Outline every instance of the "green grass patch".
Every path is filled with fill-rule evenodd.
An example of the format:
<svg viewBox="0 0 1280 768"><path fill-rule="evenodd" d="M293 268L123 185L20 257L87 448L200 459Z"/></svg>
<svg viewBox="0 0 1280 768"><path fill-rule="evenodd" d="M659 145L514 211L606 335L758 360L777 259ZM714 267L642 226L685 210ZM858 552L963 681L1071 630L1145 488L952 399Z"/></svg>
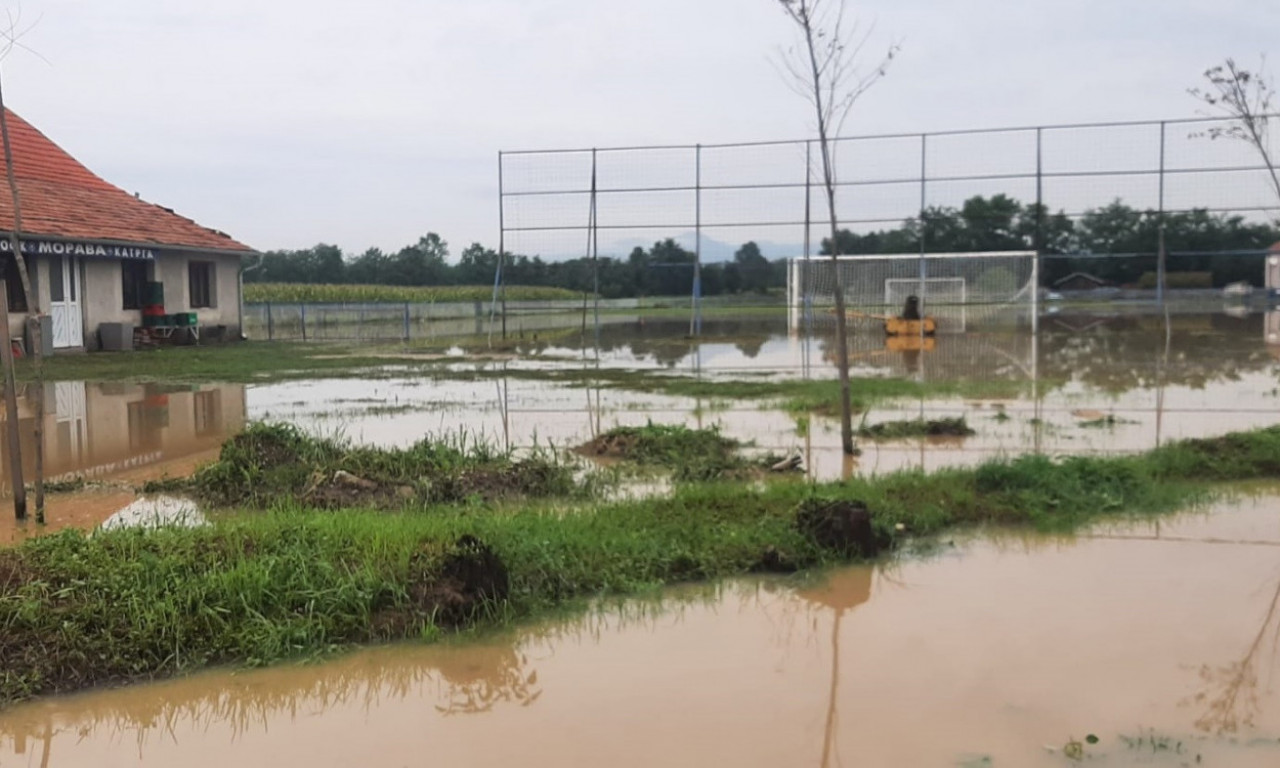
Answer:
<svg viewBox="0 0 1280 768"><path fill-rule="evenodd" d="M278 302L283 303L378 303L385 302L434 303L491 301L493 297L493 286L404 286L351 284L247 283L244 287L244 301L252 303ZM582 294L563 288L509 285L504 287L507 301L528 301L581 300Z"/></svg>
<svg viewBox="0 0 1280 768"><path fill-rule="evenodd" d="M247 341L233 344L209 346L172 347L124 352L55 355L45 359L43 372L45 380L122 381L175 383L222 382L256 382L302 378L355 376L372 367L406 363L344 346L326 344ZM26 358L17 365L16 371L19 379L30 380L35 374L32 358Z"/></svg>
<svg viewBox="0 0 1280 768"><path fill-rule="evenodd" d="M1067 530L1107 515L1164 513L1209 495L1215 482L1280 476L1280 427L1212 439L1178 442L1137 457L1051 459L1037 455L930 474L911 472L820 485L723 483L687 484L666 497L608 503L545 500L484 507L459 503L411 512L309 510L283 500L266 513L232 515L200 528L58 533L0 552L0 705L46 693L169 676L220 664L257 665L323 653L355 644L437 636L446 631L515 620L596 596L625 595L671 583L727 577L765 569L810 568L843 560L842 550L801 531L796 510L839 506L866 508L876 533L891 544L905 536L927 536L965 525L996 524ZM370 457L369 472L399 470L392 459Z"/></svg>

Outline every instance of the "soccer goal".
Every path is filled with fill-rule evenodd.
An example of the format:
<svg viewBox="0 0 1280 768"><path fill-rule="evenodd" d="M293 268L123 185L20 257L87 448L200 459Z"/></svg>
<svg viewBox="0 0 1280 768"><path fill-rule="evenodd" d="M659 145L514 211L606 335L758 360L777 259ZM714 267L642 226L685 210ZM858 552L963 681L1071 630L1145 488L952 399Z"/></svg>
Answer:
<svg viewBox="0 0 1280 768"><path fill-rule="evenodd" d="M940 332L965 331L972 323L1020 316L1034 317L1038 295L1038 269L1035 251L1007 252L842 256L833 264L829 256L790 259L788 274L788 291L792 328L799 328L803 322L829 323L833 316L835 285L843 287L846 308L857 313L896 315L902 311L909 296L917 297L921 312L936 318Z"/></svg>

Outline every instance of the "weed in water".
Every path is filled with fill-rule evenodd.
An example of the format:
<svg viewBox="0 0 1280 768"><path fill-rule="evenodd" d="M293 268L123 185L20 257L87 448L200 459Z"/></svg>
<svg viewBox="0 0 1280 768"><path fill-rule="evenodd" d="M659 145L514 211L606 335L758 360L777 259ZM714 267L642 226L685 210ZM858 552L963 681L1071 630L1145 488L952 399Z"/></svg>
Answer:
<svg viewBox="0 0 1280 768"><path fill-rule="evenodd" d="M47 493L70 493L82 490L86 487L87 482L83 476L75 476L58 480L46 481L44 488Z"/></svg>
<svg viewBox="0 0 1280 768"><path fill-rule="evenodd" d="M1109 414L1099 418L1081 422L1077 425L1082 428L1112 428L1119 425L1126 425L1137 424L1138 422L1117 417L1113 414Z"/></svg>

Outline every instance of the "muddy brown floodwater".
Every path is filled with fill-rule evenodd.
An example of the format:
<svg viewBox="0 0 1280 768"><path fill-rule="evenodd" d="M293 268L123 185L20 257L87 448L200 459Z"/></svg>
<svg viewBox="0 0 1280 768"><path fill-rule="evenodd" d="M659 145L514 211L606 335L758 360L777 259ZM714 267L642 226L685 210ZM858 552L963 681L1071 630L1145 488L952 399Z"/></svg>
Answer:
<svg viewBox="0 0 1280 768"><path fill-rule="evenodd" d="M46 478L51 483L75 481L86 486L78 491L47 494L47 527L15 523L11 503L7 445L0 445L0 460L5 468L0 481L0 547L34 535L70 527L90 529L138 503L135 488L150 480L189 475L199 466L216 458L224 440L240 431L246 422L246 387L236 384L172 385L63 381L46 384L45 411L42 421ZM34 393L28 385L19 401L21 452L27 485L33 482L36 413ZM29 518L34 518L34 499L28 494Z"/></svg>
<svg viewBox="0 0 1280 768"><path fill-rule="evenodd" d="M789 334L784 318L707 322L701 339L686 339L687 322L667 320L606 326L598 355L578 347L531 345L520 360L486 366L490 378L472 382L394 375L372 381L320 380L253 387L247 395L250 417L293 421L321 434L339 433L357 441L381 445L408 445L427 435L468 433L504 446L579 446L615 425L638 426L649 422L718 428L766 453L800 455L810 476L821 479L913 469L930 470L1030 452L1079 455L1145 451L1173 440L1280 424L1280 347L1266 330L1279 314L1186 313L1165 317L1133 311L1105 313L1059 313L1042 317L1038 335L1023 329L970 327L962 333L940 335L926 353L888 350L883 334L852 334L855 375L904 378L930 385L964 384L970 391L1000 396L898 398L876 403L866 416L868 424L907 419L965 418L976 434L966 438L862 441L863 455L854 461L843 456L837 420L818 416L799 424L794 415L751 399L681 397L589 386L591 368L634 370L648 375L677 374L706 381L834 379L830 338ZM585 372L588 386L563 384L521 376L530 369Z"/></svg>
<svg viewBox="0 0 1280 768"><path fill-rule="evenodd" d="M1100 743L1084 746L1088 764L1115 766L1217 766L1247 768L1280 765L1280 701L1272 685L1280 626L1280 495L1239 498L1176 518L1098 527L1075 537L1026 534L968 535L932 554L874 567L843 568L811 582L752 580L668 592L660 601L630 601L464 644L406 645L355 653L329 662L246 672L217 672L165 683L44 700L0 713L0 766L421 766L902 766L1005 766L1047 768L1075 765L1059 751L1068 741L1096 734Z"/></svg>

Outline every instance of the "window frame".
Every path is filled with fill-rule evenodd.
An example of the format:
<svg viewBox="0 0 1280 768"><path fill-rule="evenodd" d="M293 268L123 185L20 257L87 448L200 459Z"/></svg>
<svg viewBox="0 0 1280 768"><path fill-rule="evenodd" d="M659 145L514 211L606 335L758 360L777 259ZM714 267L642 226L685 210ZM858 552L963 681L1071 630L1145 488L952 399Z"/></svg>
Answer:
<svg viewBox="0 0 1280 768"><path fill-rule="evenodd" d="M126 260L121 260L122 309L128 311L143 309L146 284L152 281L148 262L140 260ZM134 301L131 306L128 287L130 283L129 278L130 271L141 269L140 280L135 274L135 290Z"/></svg>
<svg viewBox="0 0 1280 768"><path fill-rule="evenodd" d="M216 308L216 262L205 260L194 260L188 260L188 304L190 309L209 309ZM197 275L200 275L204 283L202 287L198 285Z"/></svg>

